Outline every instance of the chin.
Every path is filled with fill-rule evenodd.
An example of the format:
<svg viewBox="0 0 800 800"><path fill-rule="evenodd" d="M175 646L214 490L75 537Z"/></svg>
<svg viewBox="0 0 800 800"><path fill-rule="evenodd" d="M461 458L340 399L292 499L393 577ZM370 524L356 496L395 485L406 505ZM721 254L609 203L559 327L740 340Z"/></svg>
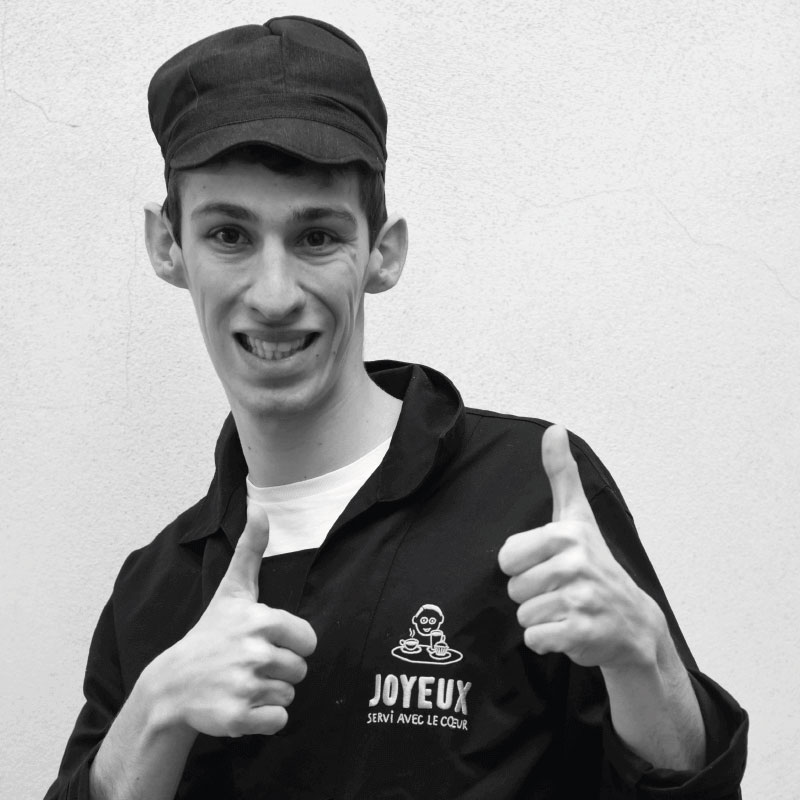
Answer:
<svg viewBox="0 0 800 800"><path fill-rule="evenodd" d="M281 396L278 392L274 396L267 398L256 398L249 402L239 403L240 407L253 417L263 419L296 417L304 414L314 407L308 400L295 396Z"/></svg>
<svg viewBox="0 0 800 800"><path fill-rule="evenodd" d="M252 390L237 398L237 405L246 413L256 418L264 419L279 418L288 418L302 416L315 410L321 405L323 399L313 386L307 386L279 388L261 388Z"/></svg>

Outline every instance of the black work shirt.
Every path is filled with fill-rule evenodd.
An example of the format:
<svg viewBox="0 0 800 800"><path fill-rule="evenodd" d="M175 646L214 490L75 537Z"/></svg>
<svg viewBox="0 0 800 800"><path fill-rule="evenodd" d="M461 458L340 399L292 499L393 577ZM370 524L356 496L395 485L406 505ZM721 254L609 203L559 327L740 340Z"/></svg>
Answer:
<svg viewBox="0 0 800 800"><path fill-rule="evenodd" d="M625 749L610 725L607 696L599 669L579 667L561 654L537 655L526 649L496 556L509 534L546 524L553 517L550 490L541 462L542 421L464 408L456 388L440 373L418 366L379 361L367 366L374 381L404 403L398 425L383 462L346 507L320 548L264 561L261 597L309 621L319 641L289 711L289 724L279 735L228 739L199 735L188 759L176 797L196 800L228 798L447 800L577 800L593 798L697 798L723 800L738 798L746 751L747 715L727 693L697 670L615 483L589 447L576 436L570 439L586 494L612 553L634 579L663 609L681 657L690 671L707 730L708 766L696 774L656 769ZM98 623L89 654L84 690L86 699L48 799L88 800L88 770L98 746L145 666L188 632L201 616L227 568L246 516L245 462L233 420L228 417L216 447L216 472L207 496L176 519L148 545L128 556Z"/></svg>

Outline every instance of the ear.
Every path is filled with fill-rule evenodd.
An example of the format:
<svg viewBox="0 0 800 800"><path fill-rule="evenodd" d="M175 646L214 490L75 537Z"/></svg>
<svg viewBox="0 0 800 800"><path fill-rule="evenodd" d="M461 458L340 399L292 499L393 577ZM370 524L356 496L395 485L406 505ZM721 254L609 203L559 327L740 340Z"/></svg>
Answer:
<svg viewBox="0 0 800 800"><path fill-rule="evenodd" d="M147 203L144 208L145 218L145 237L148 254L152 265L157 275L167 282L180 288L187 288L187 284L181 250L175 240L170 222L162 212L161 206L155 203Z"/></svg>
<svg viewBox="0 0 800 800"><path fill-rule="evenodd" d="M402 273L406 258L408 246L408 233L407 224L404 218L396 213L389 217L379 233L370 255L367 270L367 278L364 290L369 293L380 293L393 287L399 280Z"/></svg>

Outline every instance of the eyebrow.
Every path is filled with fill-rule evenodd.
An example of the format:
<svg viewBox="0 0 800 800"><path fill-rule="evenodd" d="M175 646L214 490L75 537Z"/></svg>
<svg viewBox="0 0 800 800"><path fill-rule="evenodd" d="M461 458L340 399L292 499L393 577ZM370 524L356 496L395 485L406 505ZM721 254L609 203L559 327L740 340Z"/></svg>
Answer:
<svg viewBox="0 0 800 800"><path fill-rule="evenodd" d="M242 206L236 204L221 202L209 202L199 206L192 211L190 218L195 219L204 216L219 214L243 221L255 222L258 218L250 210Z"/></svg>
<svg viewBox="0 0 800 800"><path fill-rule="evenodd" d="M302 223L317 222L322 219L338 219L354 228L358 228L358 221L353 213L345 208L338 208L334 206L307 206L292 210L291 219L292 223ZM232 203L216 202L212 201L198 206L189 216L193 220L218 214L245 222L258 222L258 216L248 208Z"/></svg>
<svg viewBox="0 0 800 800"><path fill-rule="evenodd" d="M291 221L295 223L308 223L331 218L340 220L352 226L357 228L357 220L353 213L346 209L332 206L311 206L292 210ZM232 203L212 201L201 205L194 209L189 217L193 220L204 216L219 214L243 221L252 222L258 221L258 217L246 207Z"/></svg>
<svg viewBox="0 0 800 800"><path fill-rule="evenodd" d="M355 227L357 226L357 221L355 216L347 209L328 206L314 206L297 209L292 212L292 221L295 222L307 223L330 218L341 220Z"/></svg>

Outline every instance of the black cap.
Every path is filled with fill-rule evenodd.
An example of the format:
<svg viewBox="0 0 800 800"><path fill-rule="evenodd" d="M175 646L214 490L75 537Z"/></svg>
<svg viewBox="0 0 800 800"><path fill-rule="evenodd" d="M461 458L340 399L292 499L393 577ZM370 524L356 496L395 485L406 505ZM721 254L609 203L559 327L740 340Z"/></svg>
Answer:
<svg viewBox="0 0 800 800"><path fill-rule="evenodd" d="M165 177L172 168L194 168L236 146L262 143L310 161L325 164L363 162L376 171L385 170L387 114L363 52L356 42L332 25L316 20L294 16L270 19L266 24L235 27L203 39L179 52L159 68L151 80L148 92L150 123L165 160Z"/></svg>

